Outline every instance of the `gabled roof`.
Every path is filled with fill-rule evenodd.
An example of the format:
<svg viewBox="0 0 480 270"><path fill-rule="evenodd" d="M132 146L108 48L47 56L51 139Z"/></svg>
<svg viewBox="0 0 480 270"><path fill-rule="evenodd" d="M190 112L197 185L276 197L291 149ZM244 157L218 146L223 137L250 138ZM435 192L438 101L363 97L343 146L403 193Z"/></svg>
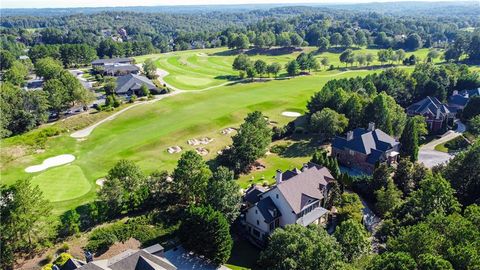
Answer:
<svg viewBox="0 0 480 270"><path fill-rule="evenodd" d="M162 251L164 247L158 246L155 246L147 248L143 250L127 250L109 259L93 261L86 264L76 264L74 259L67 261L72 268L68 269L93 270L174 270L178 269L165 258L157 256L150 253L146 250L157 250L161 247Z"/></svg>
<svg viewBox="0 0 480 270"><path fill-rule="evenodd" d="M446 105L442 103L435 97L427 96L427 97L409 106L406 110L415 114L426 115L424 114L429 114L434 116L437 114L437 110L440 109L441 114L444 115L450 113L450 111Z"/></svg>
<svg viewBox="0 0 480 270"><path fill-rule="evenodd" d="M375 129L372 131L367 130L363 128L358 128L353 131L353 138L347 141L347 138L336 136L333 141L332 146L333 147L341 149L348 149L365 154L369 155L374 150L378 150L384 152L399 144L397 140L379 129Z"/></svg>
<svg viewBox="0 0 480 270"><path fill-rule="evenodd" d="M281 216L280 212L270 197L266 197L261 199L256 205L264 219L265 219L265 223L270 223L277 218Z"/></svg>
<svg viewBox="0 0 480 270"><path fill-rule="evenodd" d="M358 128L352 131L353 135L351 139L347 141L347 138L338 136L335 137L332 143L332 147L343 150L352 150L363 154L368 155L367 162L371 164L375 164L385 152L400 144L397 140L379 129L375 129L371 131L363 128Z"/></svg>
<svg viewBox="0 0 480 270"><path fill-rule="evenodd" d="M480 96L480 88L477 89L467 90L465 90L461 91L456 94L454 94L450 96L448 101L449 105L456 105L464 107L468 102L470 98L476 96Z"/></svg>
<svg viewBox="0 0 480 270"><path fill-rule="evenodd" d="M86 264L86 263L76 259L72 258L70 258L61 266L61 270L73 270L79 268L84 265Z"/></svg>
<svg viewBox="0 0 480 270"><path fill-rule="evenodd" d="M115 64L113 65L105 65L104 71L106 72L110 72L127 71L133 72L141 70L136 65L126 64Z"/></svg>
<svg viewBox="0 0 480 270"><path fill-rule="evenodd" d="M119 63L129 63L133 62L133 59L131 58L111 58L107 59L99 59L92 61L92 65L108 64Z"/></svg>
<svg viewBox="0 0 480 270"><path fill-rule="evenodd" d="M296 214L300 213L308 201L312 202L315 200L319 200L323 199L323 192L328 183L334 179L328 169L312 163L310 163L302 169L301 173L295 176L281 182L275 186L281 193Z"/></svg>
<svg viewBox="0 0 480 270"><path fill-rule="evenodd" d="M157 89L157 88L153 83L153 82L146 77L144 76L133 74L126 74L128 75L121 76L117 78L117 86L115 90L115 93L120 94L124 94L128 92L128 90L133 89L140 89L140 88L143 84L147 86L148 89Z"/></svg>
<svg viewBox="0 0 480 270"><path fill-rule="evenodd" d="M257 185L254 184L248 188L245 192L245 194L243 198L245 202L247 202L251 204L253 204L257 203L260 199L259 195L260 195L266 191L266 190L264 187Z"/></svg>

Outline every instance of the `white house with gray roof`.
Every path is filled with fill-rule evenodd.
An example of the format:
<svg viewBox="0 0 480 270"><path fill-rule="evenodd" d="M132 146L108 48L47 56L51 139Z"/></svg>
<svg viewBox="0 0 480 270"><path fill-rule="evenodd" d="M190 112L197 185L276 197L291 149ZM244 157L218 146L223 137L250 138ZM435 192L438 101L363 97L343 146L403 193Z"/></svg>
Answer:
<svg viewBox="0 0 480 270"><path fill-rule="evenodd" d="M299 224L303 226L307 226L311 224L323 224L327 219L328 210L323 207L328 194L329 183L335 180L327 168L312 163L308 163L300 170L296 169L283 172L278 170L276 176L276 184L271 188L260 193L259 188L255 186L247 190L244 199L245 203L248 207L244 212L244 218L243 222L250 237L256 243L262 244L274 229L291 224Z"/></svg>

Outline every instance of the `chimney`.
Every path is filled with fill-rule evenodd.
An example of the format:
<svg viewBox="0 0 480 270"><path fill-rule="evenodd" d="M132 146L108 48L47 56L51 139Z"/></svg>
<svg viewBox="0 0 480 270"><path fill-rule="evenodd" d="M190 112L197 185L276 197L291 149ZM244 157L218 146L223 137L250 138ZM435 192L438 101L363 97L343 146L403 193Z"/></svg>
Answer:
<svg viewBox="0 0 480 270"><path fill-rule="evenodd" d="M276 184L280 184L282 181L282 171L280 170L276 170L276 177L275 175Z"/></svg>
<svg viewBox="0 0 480 270"><path fill-rule="evenodd" d="M441 111L439 107L438 106L436 113L436 119L440 119L440 117Z"/></svg>
<svg viewBox="0 0 480 270"><path fill-rule="evenodd" d="M368 131L372 131L375 130L375 123L373 122L369 122L368 127Z"/></svg>
<svg viewBox="0 0 480 270"><path fill-rule="evenodd" d="M347 138L346 136L347 140L348 141L349 141L353 139L353 131L349 131L348 133L347 131Z"/></svg>
<svg viewBox="0 0 480 270"><path fill-rule="evenodd" d="M458 90L454 90L453 93L453 95L458 95Z"/></svg>
<svg viewBox="0 0 480 270"><path fill-rule="evenodd" d="M308 164L306 163L304 163L301 170L302 172L306 170L307 168L308 170Z"/></svg>

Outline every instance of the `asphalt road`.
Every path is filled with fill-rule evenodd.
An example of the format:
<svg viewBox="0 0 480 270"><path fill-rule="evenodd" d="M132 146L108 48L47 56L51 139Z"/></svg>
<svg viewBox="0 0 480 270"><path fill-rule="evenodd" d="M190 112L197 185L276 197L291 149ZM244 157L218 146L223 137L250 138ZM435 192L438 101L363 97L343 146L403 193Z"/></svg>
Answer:
<svg viewBox="0 0 480 270"><path fill-rule="evenodd" d="M446 132L441 138L432 141L422 146L419 151L419 162L424 164L426 167L431 168L436 165L448 162L455 155L451 154L434 150L436 145L446 142L459 136L463 133L466 129L465 125L459 121L457 121L457 129L453 131L453 130Z"/></svg>

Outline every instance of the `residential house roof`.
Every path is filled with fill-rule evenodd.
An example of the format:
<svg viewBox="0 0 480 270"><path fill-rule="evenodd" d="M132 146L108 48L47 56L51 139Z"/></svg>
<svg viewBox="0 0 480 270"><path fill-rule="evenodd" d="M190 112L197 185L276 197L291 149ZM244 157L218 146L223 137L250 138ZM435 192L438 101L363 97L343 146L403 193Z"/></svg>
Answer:
<svg viewBox="0 0 480 270"><path fill-rule="evenodd" d="M107 59L98 59L91 62L92 65L102 65L118 63L133 63L133 58L111 58Z"/></svg>
<svg viewBox="0 0 480 270"><path fill-rule="evenodd" d="M424 115L429 114L436 117L438 110L443 118L445 115L450 113L450 111L446 105L442 103L435 97L427 96L427 97L407 107L407 112L415 114Z"/></svg>
<svg viewBox="0 0 480 270"><path fill-rule="evenodd" d="M245 194L243 198L244 201L249 203L253 205L253 204L257 203L260 199L259 195L265 192L267 190L263 187L255 184L252 184L245 192Z"/></svg>
<svg viewBox="0 0 480 270"><path fill-rule="evenodd" d="M121 76L117 78L117 86L115 90L115 93L120 94L125 94L130 90L139 90L142 85L146 85L148 89L157 89L157 88L153 83L153 82L146 77L144 76L133 74L126 74L128 75Z"/></svg>
<svg viewBox="0 0 480 270"><path fill-rule="evenodd" d="M343 150L347 149L355 151L363 154L368 155L367 162L371 164L375 164L381 157L385 152L400 144L397 140L379 129L370 130L362 128L357 128L351 132L353 132L345 137L336 136L333 141L332 147ZM347 138L350 134L351 138Z"/></svg>
<svg viewBox="0 0 480 270"><path fill-rule="evenodd" d="M62 265L61 270L73 270L79 268L87 263L84 262L73 258L70 258Z"/></svg>
<svg viewBox="0 0 480 270"><path fill-rule="evenodd" d="M141 70L136 65L128 64L115 64L111 65L105 65L104 70L104 71L108 73L125 72L135 72Z"/></svg>
<svg viewBox="0 0 480 270"><path fill-rule="evenodd" d="M282 194L295 213L297 214L301 212L305 206L310 204L314 201L323 199L323 188L327 186L328 182L334 181L333 177L327 168L311 163L307 163L298 174L285 180L282 176L282 181L275 186Z"/></svg>
<svg viewBox="0 0 480 270"><path fill-rule="evenodd" d="M257 206L260 212L264 218L265 219L265 223L269 223L273 221L277 218L281 216L281 214L279 210L274 203L270 197L266 197L262 199L257 203Z"/></svg>
<svg viewBox="0 0 480 270"><path fill-rule="evenodd" d="M480 96L480 88L476 89L468 90L464 90L459 92L454 91L454 93L450 96L448 100L448 104L452 106L458 106L465 107L471 97L478 96Z"/></svg>
<svg viewBox="0 0 480 270"><path fill-rule="evenodd" d="M149 248L142 250L132 250L130 249L109 259L106 259L94 261L84 264L79 263L75 263L76 259L71 259L67 261L69 269L62 266L62 270L72 270L76 269L83 270L174 270L178 269L165 258L154 255L148 252ZM157 246L153 246L152 249L157 250Z"/></svg>

